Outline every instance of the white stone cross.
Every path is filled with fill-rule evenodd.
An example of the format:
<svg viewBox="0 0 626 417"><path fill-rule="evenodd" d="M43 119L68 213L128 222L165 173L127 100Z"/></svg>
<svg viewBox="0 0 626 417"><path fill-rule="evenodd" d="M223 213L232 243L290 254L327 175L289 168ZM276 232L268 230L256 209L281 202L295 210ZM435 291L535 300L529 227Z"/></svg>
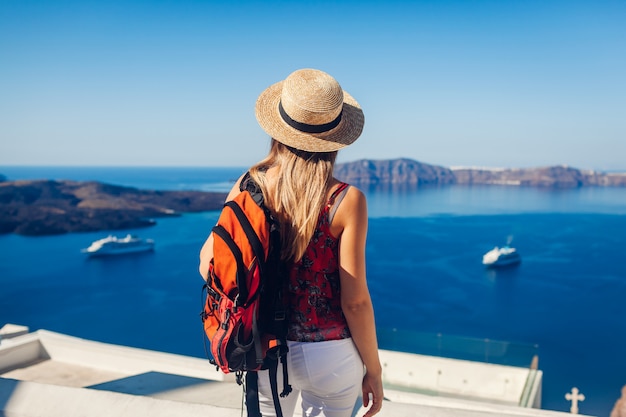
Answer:
<svg viewBox="0 0 626 417"><path fill-rule="evenodd" d="M578 403L579 401L583 401L585 400L585 396L581 393L579 392L578 388L574 387L573 386L571 393L566 393L565 396L566 400L570 401L572 402L570 410L571 414L578 414Z"/></svg>

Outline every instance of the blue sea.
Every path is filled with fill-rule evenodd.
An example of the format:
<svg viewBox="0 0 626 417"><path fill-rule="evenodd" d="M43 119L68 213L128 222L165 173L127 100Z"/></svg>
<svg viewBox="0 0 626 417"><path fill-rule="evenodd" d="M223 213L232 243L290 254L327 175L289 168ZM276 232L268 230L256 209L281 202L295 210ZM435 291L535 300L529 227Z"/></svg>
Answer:
<svg viewBox="0 0 626 417"><path fill-rule="evenodd" d="M577 386L585 396L580 413L607 417L626 380L626 188L585 188L562 190L490 186L472 187L448 186L444 187L395 190L366 190L370 214L367 250L368 281L375 306L380 347L529 367L533 355L538 355L540 368L544 373L542 403L544 409L569 411L565 393ZM112 232L118 234L133 233L156 240L155 252L109 258L86 258L79 250L109 232L82 233L43 237L0 235L0 324L12 323L30 326L31 330L46 329L95 340L200 357L205 357L200 317L202 281L197 271L199 249L217 218L218 212L206 212L161 219L151 228ZM0 167L0 174L12 179L55 179L94 180L146 189L228 191L243 168L192 168ZM500 270L487 270L481 263L482 254L510 238L524 259L519 266Z"/></svg>

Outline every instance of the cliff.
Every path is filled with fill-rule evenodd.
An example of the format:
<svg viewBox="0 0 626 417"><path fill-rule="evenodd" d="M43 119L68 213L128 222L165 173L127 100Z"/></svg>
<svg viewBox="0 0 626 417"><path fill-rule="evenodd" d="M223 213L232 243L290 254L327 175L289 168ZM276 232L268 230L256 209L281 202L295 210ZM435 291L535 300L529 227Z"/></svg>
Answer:
<svg viewBox="0 0 626 417"><path fill-rule="evenodd" d="M451 184L455 182L455 178L454 173L450 169L438 166L431 165L408 159L396 159L392 160L361 160L354 162L341 164L337 164L335 171L336 176L346 182L351 183L369 185L416 185L439 184Z"/></svg>
<svg viewBox="0 0 626 417"><path fill-rule="evenodd" d="M182 212L195 212L220 209L227 194L196 191L151 191L94 182L31 180L0 182L0 233L14 233L26 235L47 235L74 232L125 229L149 226L156 223L153 218L178 215Z"/></svg>
<svg viewBox="0 0 626 417"><path fill-rule="evenodd" d="M626 173L604 173L596 171L582 170L565 166L561 166L515 169L447 168L407 159L395 159L393 160L362 160L336 165L335 175L343 181L366 186L409 186L459 184L464 185L504 185L546 187L555 188L568 188L586 186L605 186L626 187Z"/></svg>

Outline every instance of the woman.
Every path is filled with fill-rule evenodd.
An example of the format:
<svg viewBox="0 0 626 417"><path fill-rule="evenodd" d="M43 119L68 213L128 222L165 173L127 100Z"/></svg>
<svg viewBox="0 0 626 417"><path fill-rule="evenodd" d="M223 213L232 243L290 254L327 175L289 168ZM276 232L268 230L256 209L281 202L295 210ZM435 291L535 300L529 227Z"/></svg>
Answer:
<svg viewBox="0 0 626 417"><path fill-rule="evenodd" d="M358 396L362 394L364 407L371 406L365 415L372 416L380 411L383 398L382 371L378 355L373 308L366 281L365 248L367 229L367 207L365 197L361 191L334 178L333 171L337 151L355 141L361 134L364 122L363 114L357 102L329 75L319 70L303 69L290 74L286 79L271 86L259 96L256 106L257 121L272 139L269 155L249 170L251 176L260 185L268 206L280 221L283 246L281 257L290 267L288 299L290 307L288 342L289 380L295 391L280 401L284 416L293 415L298 397L302 399L303 416L351 416ZM267 372L259 372L260 405L263 416L275 415ZM211 235L201 250L200 272L205 279L212 253L212 239ZM227 198L232 200L239 192L239 180Z"/></svg>

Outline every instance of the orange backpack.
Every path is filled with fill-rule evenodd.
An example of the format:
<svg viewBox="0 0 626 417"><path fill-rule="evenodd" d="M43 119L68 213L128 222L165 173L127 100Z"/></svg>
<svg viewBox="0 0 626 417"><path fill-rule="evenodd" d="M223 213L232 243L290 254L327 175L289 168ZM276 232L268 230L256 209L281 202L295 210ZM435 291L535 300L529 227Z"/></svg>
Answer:
<svg viewBox="0 0 626 417"><path fill-rule="evenodd" d="M246 388L248 415L260 415L258 408L257 370L269 368L274 402L278 416L282 416L278 399L276 376L279 359L283 364L284 391L279 396L286 396L291 390L287 377L286 355L287 309L284 299L286 282L284 263L280 261L280 235L277 221L264 204L263 195L258 185L247 173L240 185L240 192L233 200L226 202L216 225L213 229L213 257L209 264L208 280L203 286L206 296L201 314L205 334L210 342L211 362L225 373L235 372L239 384L243 384L242 377L246 372Z"/></svg>

